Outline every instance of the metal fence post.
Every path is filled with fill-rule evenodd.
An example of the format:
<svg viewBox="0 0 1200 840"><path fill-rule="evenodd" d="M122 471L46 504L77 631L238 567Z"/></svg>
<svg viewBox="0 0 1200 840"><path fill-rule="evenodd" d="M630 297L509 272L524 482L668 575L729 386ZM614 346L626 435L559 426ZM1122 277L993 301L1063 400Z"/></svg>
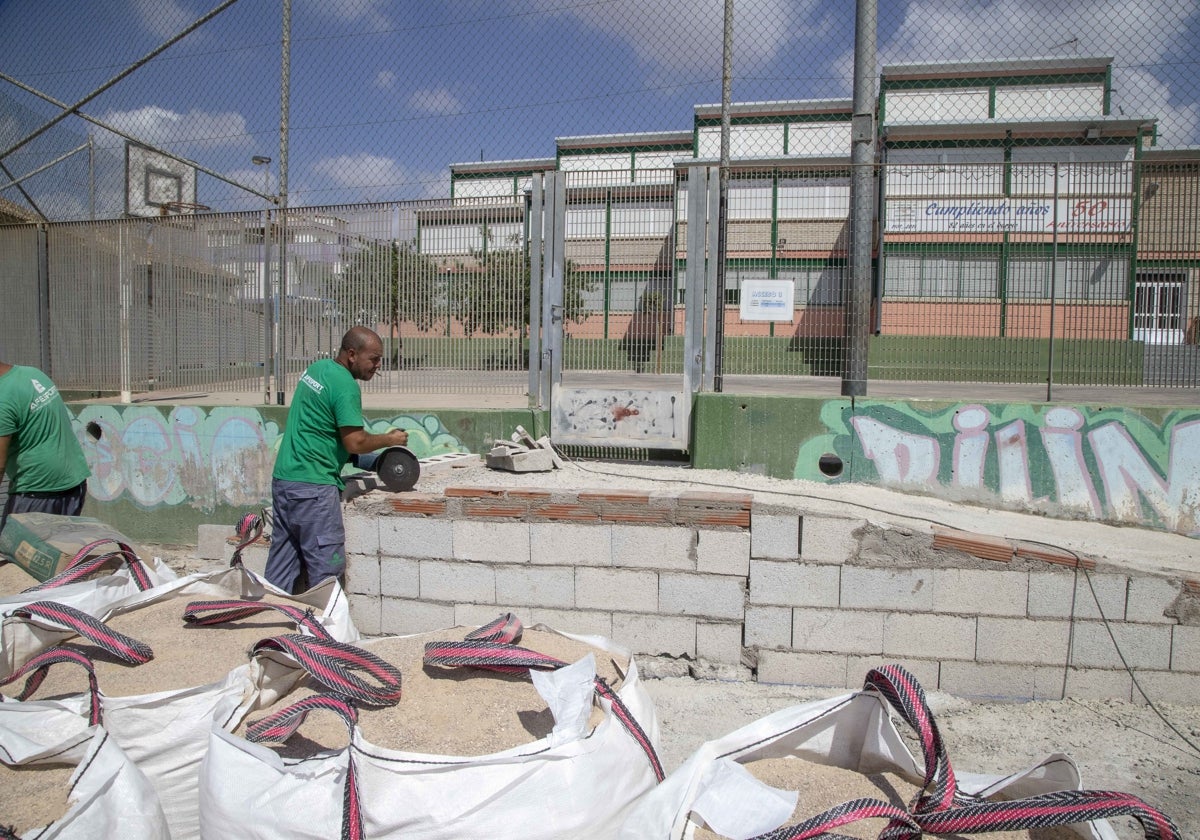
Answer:
<svg viewBox="0 0 1200 840"><path fill-rule="evenodd" d="M854 83L851 132L851 211L849 263L850 289L846 301L846 353L841 390L842 396L865 396L867 391L868 359L872 277L871 260L874 217L874 192L872 188L875 142L874 112L875 104L875 48L877 11L876 0L856 0Z"/></svg>

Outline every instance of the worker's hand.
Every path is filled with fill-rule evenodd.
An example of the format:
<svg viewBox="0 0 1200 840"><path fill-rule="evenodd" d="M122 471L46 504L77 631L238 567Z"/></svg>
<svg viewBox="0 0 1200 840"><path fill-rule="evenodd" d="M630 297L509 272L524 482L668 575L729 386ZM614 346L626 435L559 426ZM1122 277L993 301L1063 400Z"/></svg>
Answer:
<svg viewBox="0 0 1200 840"><path fill-rule="evenodd" d="M389 439L388 446L405 446L408 441L408 435L407 431L400 429L392 429L387 434Z"/></svg>

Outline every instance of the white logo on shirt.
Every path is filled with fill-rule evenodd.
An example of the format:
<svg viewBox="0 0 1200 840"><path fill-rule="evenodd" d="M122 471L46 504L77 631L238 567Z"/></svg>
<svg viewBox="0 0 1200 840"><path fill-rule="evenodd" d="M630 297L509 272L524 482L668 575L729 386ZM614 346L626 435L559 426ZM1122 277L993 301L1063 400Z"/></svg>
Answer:
<svg viewBox="0 0 1200 840"><path fill-rule="evenodd" d="M306 372L301 378L300 381L319 394L324 390L324 386L313 378Z"/></svg>
<svg viewBox="0 0 1200 840"><path fill-rule="evenodd" d="M40 394L44 393L45 389L37 379L31 379L31 383L35 390Z"/></svg>

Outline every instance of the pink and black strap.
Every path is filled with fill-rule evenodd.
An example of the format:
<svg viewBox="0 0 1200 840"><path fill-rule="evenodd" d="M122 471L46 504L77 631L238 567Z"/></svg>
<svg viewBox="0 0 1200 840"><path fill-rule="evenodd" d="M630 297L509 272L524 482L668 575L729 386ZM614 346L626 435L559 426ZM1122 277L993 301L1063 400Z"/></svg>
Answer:
<svg viewBox="0 0 1200 840"><path fill-rule="evenodd" d="M464 639L506 643L511 644L519 640L523 631L523 625L519 618L512 613L505 613L493 621L476 629L466 635Z"/></svg>
<svg viewBox="0 0 1200 840"><path fill-rule="evenodd" d="M374 654L361 648L329 639L291 634L262 639L252 649L253 655L272 650L283 652L295 659L306 672L323 685L357 703L368 706L381 706L394 705L401 697L401 674L399 670Z"/></svg>
<svg viewBox="0 0 1200 840"><path fill-rule="evenodd" d="M247 513L239 521L235 528L235 532L239 540L230 561L230 567L237 567L242 565L241 553L247 547L261 538L264 530L264 523L262 517L255 513Z"/></svg>
<svg viewBox="0 0 1200 840"><path fill-rule="evenodd" d="M53 589L86 579L102 567L115 563L124 563L136 587L141 591L151 588L154 584L145 565L130 546L115 540L107 538L91 542L79 549L63 572L24 591L31 592ZM117 544L117 550L93 556L89 556L96 548L110 542Z"/></svg>
<svg viewBox="0 0 1200 840"><path fill-rule="evenodd" d="M188 604L183 615L184 622L198 626L211 626L239 621L269 610L275 610L292 620L297 626L309 630L315 637L332 640L332 636L320 622L310 607L296 605L273 603L259 600L225 599L226 600L194 601Z"/></svg>
<svg viewBox="0 0 1200 840"><path fill-rule="evenodd" d="M46 621L73 631L82 637L92 642L110 654L130 664L143 664L153 658L154 654L150 646L111 628L100 620L73 607L51 601L37 601L22 606L10 614L16 617Z"/></svg>
<svg viewBox="0 0 1200 840"><path fill-rule="evenodd" d="M919 840L922 834L921 829L909 812L902 808L879 800L864 798L848 801L794 825L786 826L756 836L750 840L804 840L829 834L832 830L840 826L868 819L885 818L889 820L888 825L879 834L880 840ZM842 835L829 835L836 838Z"/></svg>
<svg viewBox="0 0 1200 840"><path fill-rule="evenodd" d="M84 652L65 646L56 646L41 652L6 677L0 680L0 686L15 682L28 675L28 679L17 699L23 701L32 696L41 685L52 665L63 663L74 663L84 668L88 676L89 692L89 726L101 723L102 712L99 691L92 660Z"/></svg>

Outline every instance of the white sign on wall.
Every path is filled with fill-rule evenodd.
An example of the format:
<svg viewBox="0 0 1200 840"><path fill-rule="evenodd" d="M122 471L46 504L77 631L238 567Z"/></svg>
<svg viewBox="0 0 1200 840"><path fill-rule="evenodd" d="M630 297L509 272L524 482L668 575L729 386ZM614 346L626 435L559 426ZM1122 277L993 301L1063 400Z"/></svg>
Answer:
<svg viewBox="0 0 1200 840"><path fill-rule="evenodd" d="M745 321L778 321L791 322L794 317L794 283L789 280L743 279L741 287L740 310L740 318Z"/></svg>
<svg viewBox="0 0 1200 840"><path fill-rule="evenodd" d="M1015 232L1036 233L1053 231L1057 225L1053 199L1031 198L967 199L892 200L887 203L887 231L894 233L921 232ZM1058 200L1057 230L1066 233L1124 233L1130 230L1130 200L1121 198L1077 197Z"/></svg>

